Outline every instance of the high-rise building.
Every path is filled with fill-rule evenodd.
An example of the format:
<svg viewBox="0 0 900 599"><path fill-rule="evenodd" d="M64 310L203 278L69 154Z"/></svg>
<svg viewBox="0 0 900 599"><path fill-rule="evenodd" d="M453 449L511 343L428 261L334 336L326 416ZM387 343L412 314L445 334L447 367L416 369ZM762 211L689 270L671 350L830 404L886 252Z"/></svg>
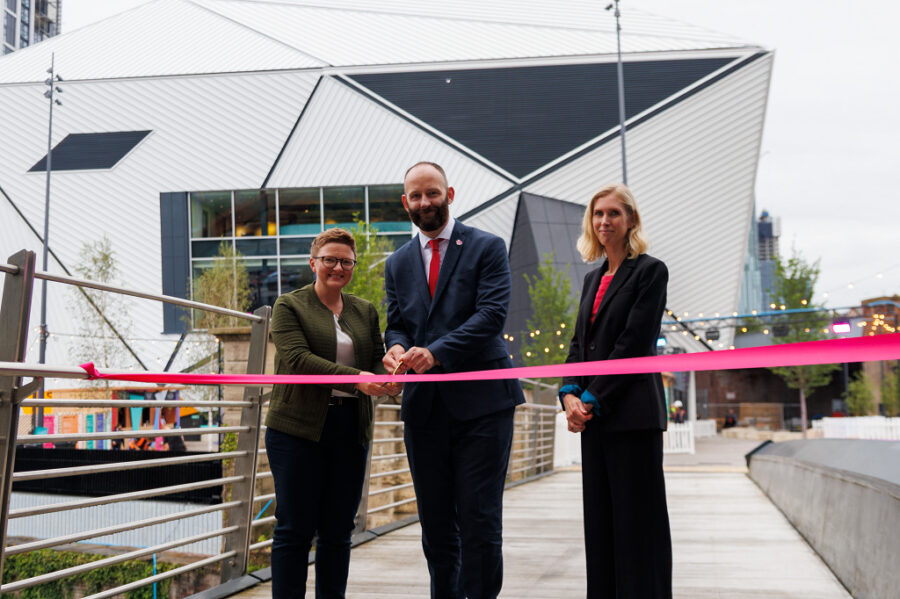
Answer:
<svg viewBox="0 0 900 599"><path fill-rule="evenodd" d="M762 293L762 301L764 308L768 308L773 301L771 294L774 285L776 261L779 255L780 219L771 217L767 211L763 210L757 223L757 244Z"/></svg>
<svg viewBox="0 0 900 599"><path fill-rule="evenodd" d="M62 0L3 0L2 29L0 36L2 43L2 53L7 54L35 43L56 35L60 29L60 14Z"/></svg>

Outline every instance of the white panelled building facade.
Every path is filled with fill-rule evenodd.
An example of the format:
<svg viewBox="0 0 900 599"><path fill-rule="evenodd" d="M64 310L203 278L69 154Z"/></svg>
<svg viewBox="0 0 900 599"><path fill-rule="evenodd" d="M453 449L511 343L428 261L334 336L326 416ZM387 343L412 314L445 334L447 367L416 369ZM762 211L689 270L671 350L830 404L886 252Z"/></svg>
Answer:
<svg viewBox="0 0 900 599"><path fill-rule="evenodd" d="M83 243L110 238L126 287L189 297L192 278L210 266L221 242L233 245L246 259L255 307L312 280L308 262L311 239L322 229L363 219L398 246L414 233L400 202L403 172L414 162L428 160L443 164L456 191L453 217L501 236L508 245L513 276L513 298L507 327L511 335L523 330L530 311L525 278L549 252L561 269L568 265L575 295L587 270L574 249L585 205L600 186L621 179L615 18L598 3L577 1L384 0L376 4L359 0L155 0L97 23L52 38L0 58L0 103L6 116L0 141L0 251L3 259L24 247L40 253L44 214L48 116L44 79L54 53L64 103L54 109L50 226L51 272L73 270ZM622 18L628 170L654 254L670 266L668 308L675 313L727 314L752 308L760 283L753 240L754 186L774 54L760 46L628 8ZM165 363L185 325L177 311L146 300L128 299L135 348L149 366ZM48 308L49 330L64 337L76 331L69 290L51 285ZM47 362L68 364L65 342L50 338ZM731 334L724 331L716 346L729 347ZM37 343L32 343L28 360L37 361ZM38 326L36 294L33 327Z"/></svg>

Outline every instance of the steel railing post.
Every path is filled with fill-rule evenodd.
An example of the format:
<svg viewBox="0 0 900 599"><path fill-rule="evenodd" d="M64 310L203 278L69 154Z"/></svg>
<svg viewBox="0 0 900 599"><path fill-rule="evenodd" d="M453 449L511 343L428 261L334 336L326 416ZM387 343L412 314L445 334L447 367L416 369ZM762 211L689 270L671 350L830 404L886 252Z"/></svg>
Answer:
<svg viewBox="0 0 900 599"><path fill-rule="evenodd" d="M550 443L550 451L549 470L554 470L555 458L555 451L556 445L555 441L556 435L556 413L554 410L549 417L549 427L551 436ZM559 385L554 385L553 390L554 404L556 403L555 398L558 397Z"/></svg>
<svg viewBox="0 0 900 599"><path fill-rule="evenodd" d="M246 573L249 561L249 549L251 534L251 524L261 430L262 398L262 387L249 386L244 388L244 401L249 401L251 405L241 409L240 425L249 427L250 431L238 435L237 451L246 452L244 457L235 459L235 473L244 475L244 480L233 483L231 499L241 501L240 505L227 510L227 525L237 525L237 530L225 536L225 553L235 551L236 555L222 563L222 583L237 578ZM247 367L247 374L262 374L265 370L271 307L263 306L254 312L261 320L252 322Z"/></svg>
<svg viewBox="0 0 900 599"><path fill-rule="evenodd" d="M5 274L0 312L0 361L13 362L23 362L26 352L35 267L35 253L23 250L8 258L8 263L19 268L18 274ZM3 550L6 546L6 535L19 420L19 405L24 398L24 391L19 388L20 376L0 376L0 451L0 474L2 478L0 482L0 572L3 571Z"/></svg>

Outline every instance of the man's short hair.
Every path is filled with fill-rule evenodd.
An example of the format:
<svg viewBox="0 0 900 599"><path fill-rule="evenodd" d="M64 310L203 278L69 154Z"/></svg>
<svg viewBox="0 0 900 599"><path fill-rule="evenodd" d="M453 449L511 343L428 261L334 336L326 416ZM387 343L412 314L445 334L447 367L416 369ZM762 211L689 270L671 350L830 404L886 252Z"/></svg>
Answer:
<svg viewBox="0 0 900 599"><path fill-rule="evenodd" d="M443 177L445 182L445 186L449 186L448 179L444 169L438 164L433 162L427 161L420 161L408 168L404 176L404 182L412 170L420 166L427 165L432 167L438 171Z"/></svg>
<svg viewBox="0 0 900 599"><path fill-rule="evenodd" d="M344 229L338 228L332 228L322 232L316 236L312 243L310 253L312 257L317 257L318 253L322 246L329 243L340 243L349 246L356 256L356 244L355 240L350 232Z"/></svg>

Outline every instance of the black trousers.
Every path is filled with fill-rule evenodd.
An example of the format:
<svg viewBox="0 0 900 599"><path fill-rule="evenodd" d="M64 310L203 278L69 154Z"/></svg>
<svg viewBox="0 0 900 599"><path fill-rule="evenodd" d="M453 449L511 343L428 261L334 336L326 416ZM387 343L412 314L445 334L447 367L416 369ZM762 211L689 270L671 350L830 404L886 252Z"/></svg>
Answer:
<svg viewBox="0 0 900 599"><path fill-rule="evenodd" d="M406 425L404 435L416 496L422 532L422 543L431 579L431 597L437 599L493 599L500 593L503 577L502 554L502 497L512 441L514 408L466 421L453 420L441 402L436 400L428 423L423 426Z"/></svg>
<svg viewBox="0 0 900 599"><path fill-rule="evenodd" d="M312 541L316 536L316 599L339 599L344 597L349 569L350 547L355 515L360 501L366 464L367 448L358 444L357 409L352 401L339 406L330 406L320 442L305 440L270 428L266 429L266 450L275 485L277 522L275 526L271 557L272 573L272 594L274 599L305 597L309 553Z"/></svg>
<svg viewBox="0 0 900 599"><path fill-rule="evenodd" d="M658 430L615 432L605 432L590 423L582 434L583 505L587 575L587 598L592 599L670 599L672 595L672 551L663 472L662 432Z"/></svg>

